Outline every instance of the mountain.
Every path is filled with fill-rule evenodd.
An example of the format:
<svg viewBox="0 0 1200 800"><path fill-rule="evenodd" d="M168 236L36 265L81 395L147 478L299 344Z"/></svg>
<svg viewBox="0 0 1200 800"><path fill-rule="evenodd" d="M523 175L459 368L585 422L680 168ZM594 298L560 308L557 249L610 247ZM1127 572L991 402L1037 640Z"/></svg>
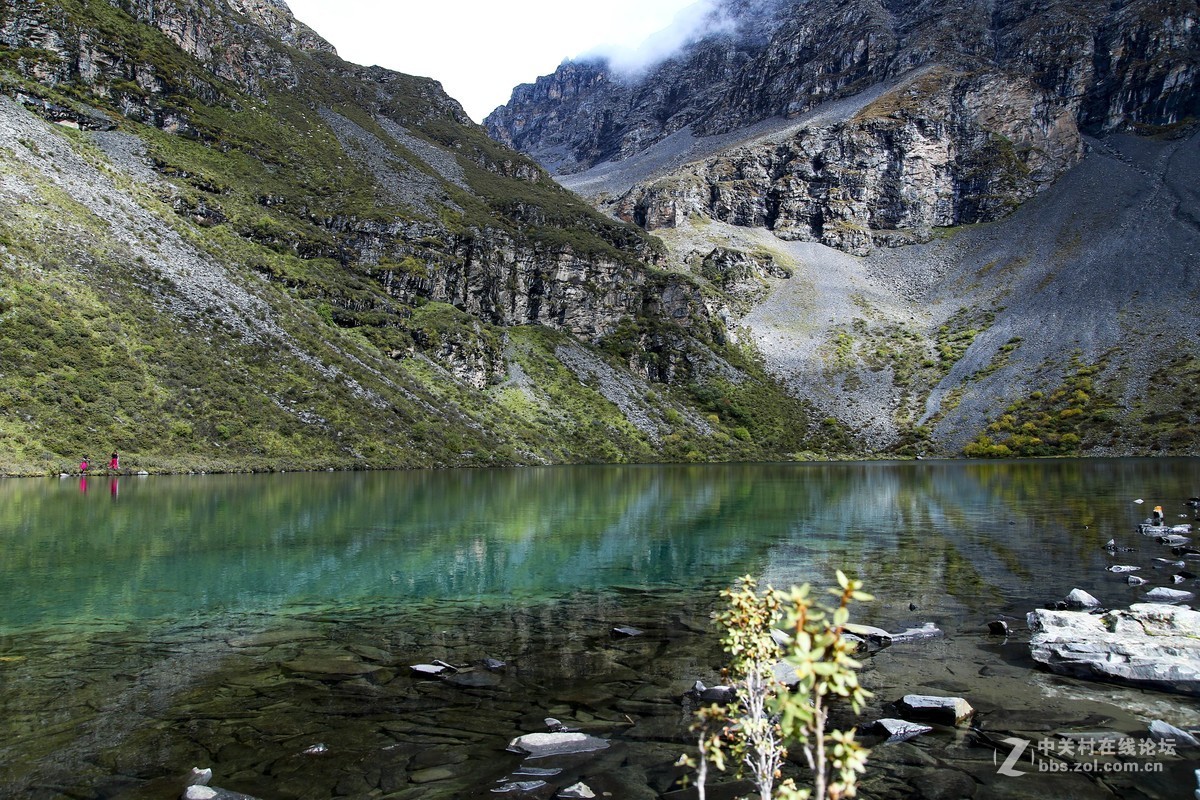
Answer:
<svg viewBox="0 0 1200 800"><path fill-rule="evenodd" d="M128 469L154 471L347 468L620 461L784 458L807 452L851 452L851 441L767 373L751 351L732 341L699 281L669 266L662 244L636 226L606 217L558 185L536 162L491 140L434 81L346 63L279 0L17 0L0 8L0 474L55 473L115 449Z"/></svg>
<svg viewBox="0 0 1200 800"><path fill-rule="evenodd" d="M725 0L709 6L698 36L680 50L638 74L622 73L602 57L567 64L515 92L484 124L495 139L524 151L607 214L656 234L667 245L667 265L702 282L735 341L759 354L769 372L851 434L863 452L1009 455L1196 453L1200 444L1200 408L1194 398L1200 360L1196 339L1200 221L1196 119L1200 112L1200 7L1193 1L1074 2L1007 0L971 2Z"/></svg>

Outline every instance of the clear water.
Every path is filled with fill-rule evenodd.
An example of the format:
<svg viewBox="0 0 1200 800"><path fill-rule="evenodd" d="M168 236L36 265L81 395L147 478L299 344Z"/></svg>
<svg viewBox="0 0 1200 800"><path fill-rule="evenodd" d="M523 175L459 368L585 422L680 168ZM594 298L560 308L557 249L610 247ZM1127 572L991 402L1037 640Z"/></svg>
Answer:
<svg viewBox="0 0 1200 800"><path fill-rule="evenodd" d="M613 742L602 754L555 760L562 772L528 796L545 797L579 779L615 798L654 798L677 791L691 705L681 696L696 678L716 683L723 658L708 622L719 590L744 573L777 585L831 582L838 567L861 577L877 597L856 619L889 628L932 620L948 634L939 641L892 647L869 659L863 679L878 695L867 716L887 715L887 703L911 691L964 695L979 709L974 732L941 730L913 742L877 748L863 794L876 797L1011 796L1189 796L1192 764L1185 754L1164 758L1161 774L1042 775L1025 781L996 774L996 739L1100 730L1141 737L1150 718L1200 726L1200 704L1191 699L1056 678L1035 668L1019 632L1007 641L986 635L986 622L1004 614L1017 618L1080 585L1114 607L1137 601L1140 590L1105 570L1109 537L1139 549L1122 557L1151 577L1155 550L1133 532L1154 503L1183 515L1183 499L1200 494L1200 460L1151 460L592 467L417 472L0 480L0 796L39 798L175 798L190 767L213 767L215 785L269 799L330 797L487 798L522 762L504 749L513 736L544 730L547 715ZM416 676L408 667L438 659L465 668L447 679ZM640 627L639 638L612 637L616 624ZM507 662L501 671L478 666L487 656Z"/></svg>

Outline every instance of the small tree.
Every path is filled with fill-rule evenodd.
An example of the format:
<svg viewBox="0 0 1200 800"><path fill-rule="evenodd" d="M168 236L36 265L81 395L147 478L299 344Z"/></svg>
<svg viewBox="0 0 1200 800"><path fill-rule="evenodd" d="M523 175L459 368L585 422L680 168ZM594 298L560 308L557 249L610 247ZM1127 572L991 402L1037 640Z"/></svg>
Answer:
<svg viewBox="0 0 1200 800"><path fill-rule="evenodd" d="M857 714L870 694L858 684L857 669L862 665L853 658L854 645L843 637L851 602L873 599L861 590L861 583L837 572L839 588L831 591L839 603L831 608L815 603L808 584L784 593L769 587L760 594L755 580L748 575L722 594L729 607L715 616L723 631L722 643L730 658L727 673L736 697L727 707L712 705L697 711L698 761L685 756L680 762L696 767L699 797L704 800L709 763L724 772L727 757L738 764L738 774L747 774L758 790L759 800L838 800L855 797L857 775L864 771L867 751L855 741L854 731L825 731L831 701L838 697L848 700ZM791 778L776 785L790 742L798 743L813 774L813 789L798 788ZM794 671L795 687L785 686L778 675Z"/></svg>

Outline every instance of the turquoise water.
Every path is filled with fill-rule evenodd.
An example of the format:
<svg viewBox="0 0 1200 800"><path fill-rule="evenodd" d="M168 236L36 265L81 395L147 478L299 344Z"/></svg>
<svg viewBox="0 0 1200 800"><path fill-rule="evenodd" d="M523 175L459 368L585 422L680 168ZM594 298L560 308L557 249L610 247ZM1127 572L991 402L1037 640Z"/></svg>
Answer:
<svg viewBox="0 0 1200 800"><path fill-rule="evenodd" d="M180 774L193 766L213 766L217 784L264 797L481 797L513 764L503 745L551 714L600 730L624 747L619 765L572 767L578 776L614 784L614 796L653 797L672 789L687 723L679 693L697 677L713 682L722 659L706 621L719 589L744 573L775 583L832 583L835 568L859 575L879 598L859 618L886 627L933 620L950 635L924 654L952 660L995 657L1017 670L1011 680L1028 684L1035 673L1018 651L982 642L974 633L994 614L1022 615L1082 584L1111 606L1136 601L1136 592L1105 570L1104 541L1126 537L1154 503L1184 514L1183 499L1200 494L1200 461L1150 460L524 468L503 470L3 480L0 489L0 797L170 797ZM503 672L465 671L451 682L414 680L407 665L439 658L464 667L488 655L510 662ZM925 668L901 654L876 661L882 688ZM607 631L629 623L647 631L635 640L614 640ZM344 673L311 666L320 660L355 664ZM892 797L892 777L881 776L870 791ZM317 741L329 747L320 757L297 755Z"/></svg>

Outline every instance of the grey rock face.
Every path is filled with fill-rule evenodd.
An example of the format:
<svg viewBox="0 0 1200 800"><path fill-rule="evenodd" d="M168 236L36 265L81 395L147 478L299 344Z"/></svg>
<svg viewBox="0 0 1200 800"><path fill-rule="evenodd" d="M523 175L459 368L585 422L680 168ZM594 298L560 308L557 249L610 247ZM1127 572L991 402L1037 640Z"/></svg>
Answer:
<svg viewBox="0 0 1200 800"><path fill-rule="evenodd" d="M1014 0L993 4L887 4L862 0L834 5L824 0L806 0L793 6L780 2L758 3L752 11L730 1L719 5L708 34L636 79L617 74L605 62L565 63L556 73L515 90L511 100L484 121L493 137L530 154L559 175L577 173L602 164L630 159L683 130L702 137L726 134L769 120L797 118L824 103L863 94L889 82L897 84L849 120L813 124L787 136L765 137L633 187L612 207L615 215L649 229L672 227L695 213L735 225L770 228L782 239L818 242L859 255L879 246L929 240L933 228L997 220L1058 178L1083 157L1082 132L1097 134L1150 125L1174 125L1200 109L1197 59L1177 57L1200 43L1200 14L1195 7L1172 9Z"/></svg>
<svg viewBox="0 0 1200 800"><path fill-rule="evenodd" d="M1118 683L1195 696L1200 694L1200 612L1164 603L1133 604L1128 610L1112 611L1100 616L1070 611L1039 610L1030 613L1028 619L1033 636L1030 642L1033 658L1054 672L1080 678Z"/></svg>
<svg viewBox="0 0 1200 800"><path fill-rule="evenodd" d="M962 73L939 67L921 71L847 120L804 127L785 137L766 137L630 190L614 204L615 215L649 229L674 226L696 213L738 226L770 228L781 239L817 242L861 255L879 245L928 240L933 228L997 219L1050 183L1082 156L1082 141L1067 109L1049 107L1028 82Z"/></svg>

